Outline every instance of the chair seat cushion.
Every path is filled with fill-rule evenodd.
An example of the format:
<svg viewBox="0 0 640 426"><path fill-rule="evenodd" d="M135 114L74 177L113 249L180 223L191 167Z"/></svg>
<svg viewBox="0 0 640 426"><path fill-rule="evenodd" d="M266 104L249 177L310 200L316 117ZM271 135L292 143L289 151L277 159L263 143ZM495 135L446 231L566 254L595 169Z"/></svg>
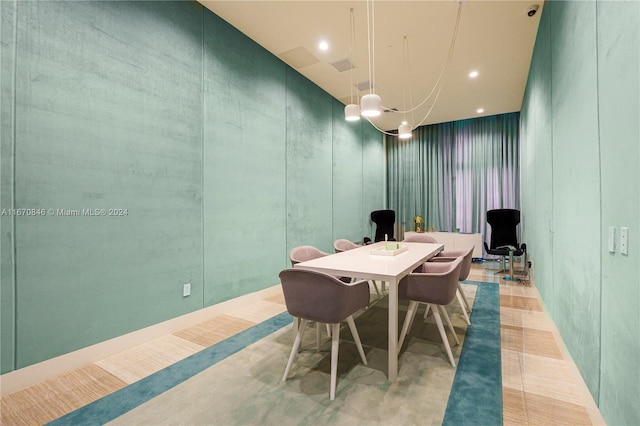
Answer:
<svg viewBox="0 0 640 426"><path fill-rule="evenodd" d="M509 253L509 249L488 249L490 250L486 250L488 254L502 256L509 256L510 252ZM516 256L522 256L524 253L524 251L520 249L517 249L513 251L513 255Z"/></svg>

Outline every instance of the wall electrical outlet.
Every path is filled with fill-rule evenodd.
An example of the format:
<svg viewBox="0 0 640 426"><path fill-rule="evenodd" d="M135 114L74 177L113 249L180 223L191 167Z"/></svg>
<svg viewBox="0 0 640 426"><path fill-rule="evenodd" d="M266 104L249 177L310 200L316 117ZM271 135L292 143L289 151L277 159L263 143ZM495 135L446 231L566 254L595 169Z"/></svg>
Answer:
<svg viewBox="0 0 640 426"><path fill-rule="evenodd" d="M611 254L615 252L615 227L610 226L608 229L608 250Z"/></svg>
<svg viewBox="0 0 640 426"><path fill-rule="evenodd" d="M183 297L185 297L190 296L191 292L191 284L189 283L187 283L183 285Z"/></svg>
<svg viewBox="0 0 640 426"><path fill-rule="evenodd" d="M620 230L620 250L621 254L628 255L628 235L629 231L628 227L621 227Z"/></svg>

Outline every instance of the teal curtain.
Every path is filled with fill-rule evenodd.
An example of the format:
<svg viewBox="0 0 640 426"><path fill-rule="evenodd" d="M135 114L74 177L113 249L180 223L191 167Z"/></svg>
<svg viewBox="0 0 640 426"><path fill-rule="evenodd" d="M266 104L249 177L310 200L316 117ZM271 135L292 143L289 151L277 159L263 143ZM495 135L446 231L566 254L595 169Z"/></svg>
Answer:
<svg viewBox="0 0 640 426"><path fill-rule="evenodd" d="M388 207L396 211L396 220L407 230L411 230L414 216L419 215L425 219L425 225L444 230L453 230L455 219L454 141L453 127L449 125L421 126L415 130L413 139L406 141L393 137L387 139L388 189Z"/></svg>
<svg viewBox="0 0 640 426"><path fill-rule="evenodd" d="M519 181L519 113L505 114L420 127L414 131L412 139L405 141L392 136L387 138L388 196L388 207L396 211L397 221L407 230L413 230L413 216L420 215L425 219L425 227L447 232L482 233L487 241L490 230L486 223L486 210L498 208L520 208Z"/></svg>

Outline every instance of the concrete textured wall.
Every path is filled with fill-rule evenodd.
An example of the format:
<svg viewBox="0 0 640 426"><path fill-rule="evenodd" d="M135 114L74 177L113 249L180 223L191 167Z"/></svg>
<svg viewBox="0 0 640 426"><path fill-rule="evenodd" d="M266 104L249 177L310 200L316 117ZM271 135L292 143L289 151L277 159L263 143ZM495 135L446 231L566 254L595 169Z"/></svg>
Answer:
<svg viewBox="0 0 640 426"><path fill-rule="evenodd" d="M383 207L383 137L366 123L345 123L342 104L202 6L191 2L114 2L100 1L38 2L4 1L0 3L1 65L1 209L33 209L31 216L6 214L1 217L1 373L11 371L248 293L277 284L279 271L289 266L288 251L297 244L310 244L331 252L334 238L360 239L370 234L368 212ZM191 297L181 296L184 283L191 283Z"/></svg>

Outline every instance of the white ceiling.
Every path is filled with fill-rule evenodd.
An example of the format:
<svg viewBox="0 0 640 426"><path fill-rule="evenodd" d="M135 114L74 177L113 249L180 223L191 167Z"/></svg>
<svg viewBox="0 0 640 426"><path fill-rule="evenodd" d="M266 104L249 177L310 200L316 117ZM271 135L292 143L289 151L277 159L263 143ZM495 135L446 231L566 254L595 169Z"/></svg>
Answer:
<svg viewBox="0 0 640 426"><path fill-rule="evenodd" d="M408 110L423 102L432 90L434 94L412 113L386 112L371 121L382 130L395 130L405 118L414 127L423 125L516 111L520 110L540 16L543 8L543 0L509 0L497 1L377 0L368 7L375 20L370 26L374 39L374 67L368 69L367 2L363 0L322 1L318 0L242 1L217 1L199 0L202 4L345 104L349 103L353 85L369 81L370 71L374 76L374 92L381 96L385 109ZM356 66L352 71L339 72L331 63L351 57ZM355 31L354 55L350 55L350 8L354 9ZM449 67L447 61L456 22L460 22ZM353 89L355 104L369 89L363 90ZM528 7L539 4L539 10L532 18L527 15ZM321 39L329 42L329 50L321 51L318 46ZM473 80L467 75L476 69L480 75ZM440 84L436 86L439 74L447 67ZM408 48L403 48L405 35ZM461 18L457 21L459 7ZM476 112L483 107L484 113Z"/></svg>

